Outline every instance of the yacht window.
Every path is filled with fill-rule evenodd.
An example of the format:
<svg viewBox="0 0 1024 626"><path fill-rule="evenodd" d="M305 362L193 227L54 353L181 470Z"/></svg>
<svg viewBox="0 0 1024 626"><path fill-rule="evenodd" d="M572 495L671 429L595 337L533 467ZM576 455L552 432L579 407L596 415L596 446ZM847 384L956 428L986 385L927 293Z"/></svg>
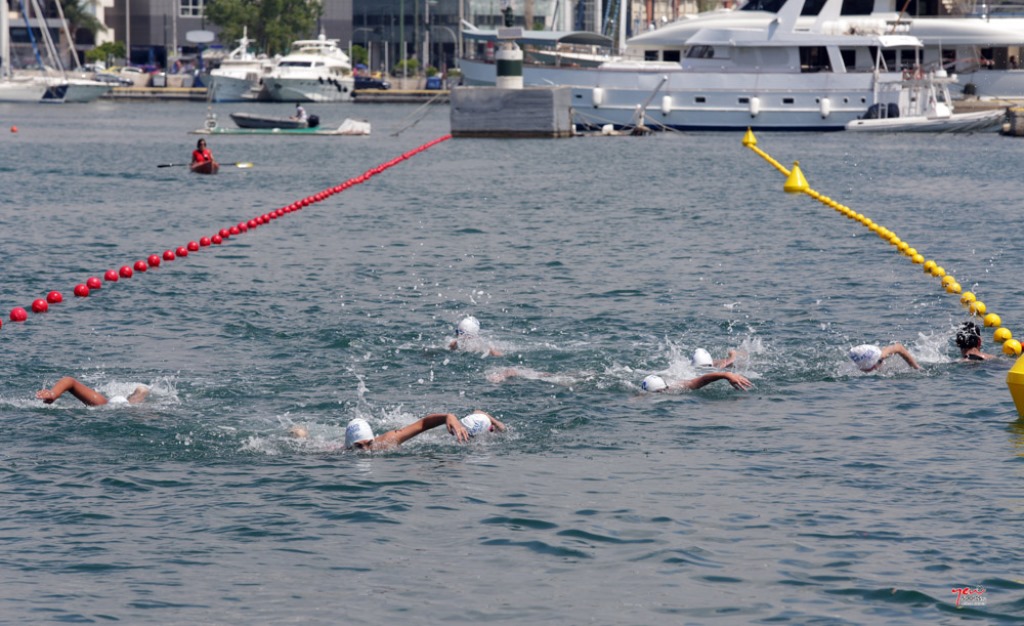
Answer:
<svg viewBox="0 0 1024 626"><path fill-rule="evenodd" d="M658 61L658 50L644 50L644 61Z"/></svg>
<svg viewBox="0 0 1024 626"><path fill-rule="evenodd" d="M846 69L856 68L856 51L851 49L841 49L840 53L843 64Z"/></svg>
<svg viewBox="0 0 1024 626"><path fill-rule="evenodd" d="M825 71L831 71L831 66L827 49L818 45L817 47L800 47L800 54L801 72L807 73Z"/></svg>
<svg viewBox="0 0 1024 626"><path fill-rule="evenodd" d="M311 63L307 61L281 61L278 65L285 67L310 67Z"/></svg>
<svg viewBox="0 0 1024 626"><path fill-rule="evenodd" d="M747 97L740 97L738 100L739 104L749 104L749 98Z"/></svg>
<svg viewBox="0 0 1024 626"><path fill-rule="evenodd" d="M698 96L696 97L695 98L695 103L701 104L706 103L706 98L702 96Z"/></svg>
<svg viewBox="0 0 1024 626"><path fill-rule="evenodd" d="M681 59L681 54L679 50L666 50L663 54L663 60L667 62L674 62L678 63Z"/></svg>
<svg viewBox="0 0 1024 626"><path fill-rule="evenodd" d="M794 104L794 99L790 97L786 97L788 98L783 98L783 104L787 104L791 105Z"/></svg>
<svg viewBox="0 0 1024 626"><path fill-rule="evenodd" d="M692 59L709 59L714 58L714 49L712 46L700 45L696 45L688 48L686 57Z"/></svg>

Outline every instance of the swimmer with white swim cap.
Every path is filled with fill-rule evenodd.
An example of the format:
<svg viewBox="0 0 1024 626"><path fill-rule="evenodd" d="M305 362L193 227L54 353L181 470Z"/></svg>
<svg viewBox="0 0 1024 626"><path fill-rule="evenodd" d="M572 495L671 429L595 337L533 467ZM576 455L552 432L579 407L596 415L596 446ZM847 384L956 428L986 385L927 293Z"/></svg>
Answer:
<svg viewBox="0 0 1024 626"><path fill-rule="evenodd" d="M449 345L449 349L453 351L461 348L466 350L475 351L483 351L481 350L474 350L472 344L480 341L480 322L473 316L467 316L458 323L456 330L456 335ZM487 346L487 353L491 356L503 356L503 353L491 346Z"/></svg>
<svg viewBox="0 0 1024 626"><path fill-rule="evenodd" d="M747 390L753 387L752 383L744 376L731 372L712 372L695 378L668 383L663 377L653 374L646 377L641 383L641 390L648 392L668 392L699 389L718 380L726 380L735 388L741 390Z"/></svg>
<svg viewBox="0 0 1024 626"><path fill-rule="evenodd" d="M137 404L143 402L149 393L149 387L142 385L138 386L129 396L115 396L109 399L102 394L90 388L72 377L63 377L51 388L38 391L35 397L50 405L66 392L70 392L75 397L88 406L99 406L109 404Z"/></svg>
<svg viewBox="0 0 1024 626"><path fill-rule="evenodd" d="M501 432L507 430L503 423L484 411L477 410L461 419L451 413L439 413L428 415L406 426L375 436L372 428L364 418L356 418L350 421L345 430L345 448L361 450L383 450L396 447L414 437L438 426L445 425L450 434L454 435L459 443L463 443L475 436L494 430ZM305 428L292 428L291 435L302 439L307 434Z"/></svg>
<svg viewBox="0 0 1024 626"><path fill-rule="evenodd" d="M861 371L866 372L873 371L881 367L884 361L891 356L898 355L913 369L921 369L919 364L905 347L899 343L895 343L883 348L873 344L864 344L853 347L848 351L848 356Z"/></svg>
<svg viewBox="0 0 1024 626"><path fill-rule="evenodd" d="M717 360L713 359L710 353L705 349L701 348L697 348L694 352L691 358L691 364L695 367L703 367L726 368L732 366L739 354L735 349L730 349L727 354L726 358Z"/></svg>

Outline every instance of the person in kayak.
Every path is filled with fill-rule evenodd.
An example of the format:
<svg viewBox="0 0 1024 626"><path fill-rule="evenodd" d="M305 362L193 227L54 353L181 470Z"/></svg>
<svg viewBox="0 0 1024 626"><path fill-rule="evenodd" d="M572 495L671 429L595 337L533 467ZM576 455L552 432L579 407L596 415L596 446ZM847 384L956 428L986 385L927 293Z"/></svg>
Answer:
<svg viewBox="0 0 1024 626"><path fill-rule="evenodd" d="M192 153L192 159L191 163L193 168L197 165L209 162L215 164L215 162L211 152L207 147L205 139L201 139L198 140L196 149Z"/></svg>

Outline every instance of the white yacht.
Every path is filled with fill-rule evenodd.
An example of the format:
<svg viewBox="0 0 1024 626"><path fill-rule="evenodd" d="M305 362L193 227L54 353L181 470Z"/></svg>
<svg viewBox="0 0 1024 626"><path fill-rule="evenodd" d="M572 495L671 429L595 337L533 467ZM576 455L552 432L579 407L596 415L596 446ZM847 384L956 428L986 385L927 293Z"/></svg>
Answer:
<svg viewBox="0 0 1024 626"><path fill-rule="evenodd" d="M268 99L275 101L300 102L342 102L351 100L354 87L351 61L348 56L338 45L338 40L328 40L322 33L316 40L295 40L289 54L280 59L263 82L263 92Z"/></svg>
<svg viewBox="0 0 1024 626"><path fill-rule="evenodd" d="M213 102L236 102L257 99L264 79L268 77L275 63L264 55L257 55L249 51L249 47L254 41L247 38L247 30L243 30L243 38L238 40L239 45L222 60L220 66L209 72L209 85L210 97Z"/></svg>
<svg viewBox="0 0 1024 626"><path fill-rule="evenodd" d="M805 0L788 0L777 13L764 12L764 24L751 26L723 23L697 29L671 51L603 63L597 68L579 68L538 65L524 66L524 84L571 86L575 123L598 128L610 123L618 127L642 126L700 130L733 129L796 130L840 130L875 104L879 83L900 83L903 59L916 59L922 42L908 35L886 33L879 25L861 27L853 31L837 27L842 0L828 0L810 24L800 18ZM493 83L494 64L462 62L462 70L469 85Z"/></svg>
<svg viewBox="0 0 1024 626"><path fill-rule="evenodd" d="M46 92L47 86L31 78L15 77L10 66L10 52L9 13L7 0L0 0L0 102L38 102Z"/></svg>

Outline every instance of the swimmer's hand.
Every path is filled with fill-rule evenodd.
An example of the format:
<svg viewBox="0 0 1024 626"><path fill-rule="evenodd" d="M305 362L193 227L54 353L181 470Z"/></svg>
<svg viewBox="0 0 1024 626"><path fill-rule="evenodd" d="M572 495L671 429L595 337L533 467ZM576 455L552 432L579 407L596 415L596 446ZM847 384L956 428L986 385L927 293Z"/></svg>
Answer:
<svg viewBox="0 0 1024 626"><path fill-rule="evenodd" d="M457 417L453 414L450 413L446 415L446 426L450 434L456 437L457 441L461 443L467 442L470 440L470 436L468 432Z"/></svg>
<svg viewBox="0 0 1024 626"><path fill-rule="evenodd" d="M36 397L44 402L44 403L49 404L53 403L57 398L54 394L50 389L44 389L36 392Z"/></svg>
<svg viewBox="0 0 1024 626"><path fill-rule="evenodd" d="M729 372L726 377L726 378L733 387L740 390L747 390L753 387L752 381L741 375Z"/></svg>

